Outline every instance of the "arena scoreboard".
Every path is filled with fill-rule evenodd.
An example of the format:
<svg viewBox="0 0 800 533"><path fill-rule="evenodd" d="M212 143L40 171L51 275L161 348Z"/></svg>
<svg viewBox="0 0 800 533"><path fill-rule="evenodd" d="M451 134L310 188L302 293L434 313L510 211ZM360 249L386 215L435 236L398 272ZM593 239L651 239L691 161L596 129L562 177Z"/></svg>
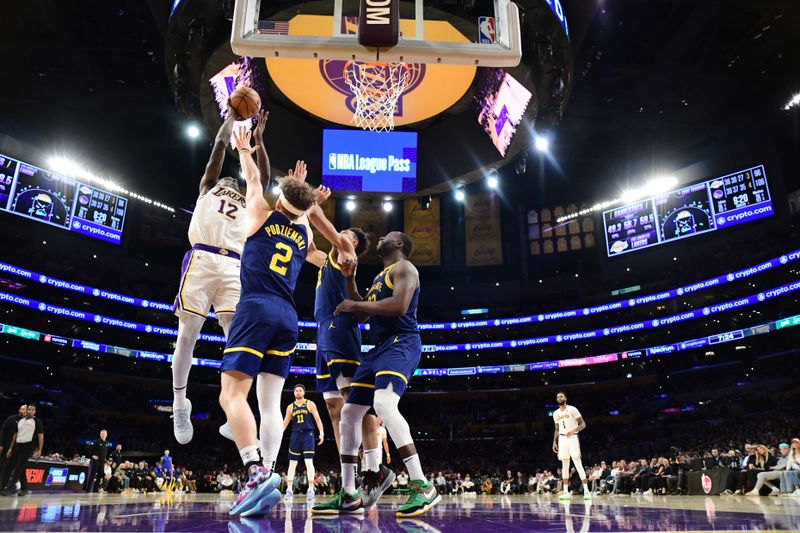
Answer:
<svg viewBox="0 0 800 533"><path fill-rule="evenodd" d="M774 214L764 166L758 165L727 175L684 187L655 197L635 202L604 212L603 217L608 257L614 256L729 227L769 216Z"/></svg>
<svg viewBox="0 0 800 533"><path fill-rule="evenodd" d="M111 243L120 244L128 203L127 199L95 187L0 154L0 209L17 215Z"/></svg>

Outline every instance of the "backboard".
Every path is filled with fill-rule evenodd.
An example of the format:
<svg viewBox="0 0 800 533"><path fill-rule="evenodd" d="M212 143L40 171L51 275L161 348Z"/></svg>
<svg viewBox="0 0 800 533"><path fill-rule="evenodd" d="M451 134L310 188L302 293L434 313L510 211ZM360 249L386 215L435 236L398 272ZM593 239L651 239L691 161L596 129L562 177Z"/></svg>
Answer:
<svg viewBox="0 0 800 533"><path fill-rule="evenodd" d="M443 64L500 67L518 66L522 55L519 10L511 0L494 0L492 12L466 14L425 6L423 0L402 2L398 0L332 0L301 3L282 9L269 0L235 0L231 45L235 54L252 57L358 61L367 62ZM392 8L399 8L399 40L396 46L379 48L367 47L359 44L358 32L360 3L385 5L390 2L398 2ZM443 7L448 2L438 2Z"/></svg>

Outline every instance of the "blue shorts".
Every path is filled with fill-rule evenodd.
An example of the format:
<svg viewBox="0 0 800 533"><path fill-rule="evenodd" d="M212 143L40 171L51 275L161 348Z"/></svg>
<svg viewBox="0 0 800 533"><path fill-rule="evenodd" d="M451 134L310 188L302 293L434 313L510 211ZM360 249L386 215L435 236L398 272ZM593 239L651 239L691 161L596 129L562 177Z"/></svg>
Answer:
<svg viewBox="0 0 800 533"><path fill-rule="evenodd" d="M292 431L290 439L288 456L289 460L297 461L308 458L313 458L315 454L315 432L312 430L303 430L301 431Z"/></svg>
<svg viewBox="0 0 800 533"><path fill-rule="evenodd" d="M385 389L391 384L395 393L402 395L419 364L421 356L421 339L418 333L394 335L368 352L364 357L353 378L352 386L347 402L370 407L373 403L374 389Z"/></svg>
<svg viewBox="0 0 800 533"><path fill-rule="evenodd" d="M337 379L340 375L349 378L353 378L357 369L361 365L360 357L351 355L347 356L339 353L317 349L316 354L316 392L334 392L339 390L337 383Z"/></svg>
<svg viewBox="0 0 800 533"><path fill-rule="evenodd" d="M298 338L298 328L296 311L291 302L275 296L259 295L261 296L242 299L237 305L223 357L220 371L239 371L254 377L263 372L280 376L284 378L288 376Z"/></svg>

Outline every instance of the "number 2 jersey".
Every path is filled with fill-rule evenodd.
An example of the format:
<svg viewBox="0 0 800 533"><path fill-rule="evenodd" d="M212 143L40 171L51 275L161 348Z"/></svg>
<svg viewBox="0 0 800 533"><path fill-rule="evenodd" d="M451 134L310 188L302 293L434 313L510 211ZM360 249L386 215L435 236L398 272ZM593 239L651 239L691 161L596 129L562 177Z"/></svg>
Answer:
<svg viewBox="0 0 800 533"><path fill-rule="evenodd" d="M306 257L309 245L308 226L292 222L281 211L271 211L259 230L245 241L241 262L241 299L262 295L276 296L288 301L294 305L293 295L298 277Z"/></svg>
<svg viewBox="0 0 800 533"><path fill-rule="evenodd" d="M245 206L245 197L234 189L217 184L206 193L198 198L189 227L188 235L191 245L201 244L225 249L241 255L246 237L245 221L246 217Z"/></svg>

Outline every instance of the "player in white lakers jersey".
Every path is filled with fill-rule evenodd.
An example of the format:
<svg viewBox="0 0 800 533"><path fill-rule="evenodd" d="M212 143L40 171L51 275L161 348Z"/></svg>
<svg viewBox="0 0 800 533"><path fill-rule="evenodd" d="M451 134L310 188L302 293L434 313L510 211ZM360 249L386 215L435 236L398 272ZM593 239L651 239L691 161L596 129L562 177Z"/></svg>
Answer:
<svg viewBox="0 0 800 533"><path fill-rule="evenodd" d="M238 178L230 177L219 179L235 118L231 109L228 116L218 131L209 160L199 186L199 195L190 224L188 235L192 248L184 257L180 284L174 307L175 313L179 317L178 335L172 362L174 400L173 405L173 421L175 438L182 445L192 440L191 404L186 395L186 391L194 347L212 305L226 337L240 294L240 258L246 237L245 222L245 197L240 190ZM269 159L263 143L263 133L267 114L260 111L253 134L257 150L257 162L263 187L267 188L270 177Z"/></svg>
<svg viewBox="0 0 800 533"><path fill-rule="evenodd" d="M571 459L579 475L583 485L584 499L591 499L591 494L588 488L588 483L585 471L582 464L580 445L578 433L587 427L577 408L567 404L567 398L564 392L558 392L556 400L560 407L553 412L555 427L553 450L558 456L562 463L562 475L563 485L562 492L559 496L560 499L570 499L569 487L570 459Z"/></svg>

